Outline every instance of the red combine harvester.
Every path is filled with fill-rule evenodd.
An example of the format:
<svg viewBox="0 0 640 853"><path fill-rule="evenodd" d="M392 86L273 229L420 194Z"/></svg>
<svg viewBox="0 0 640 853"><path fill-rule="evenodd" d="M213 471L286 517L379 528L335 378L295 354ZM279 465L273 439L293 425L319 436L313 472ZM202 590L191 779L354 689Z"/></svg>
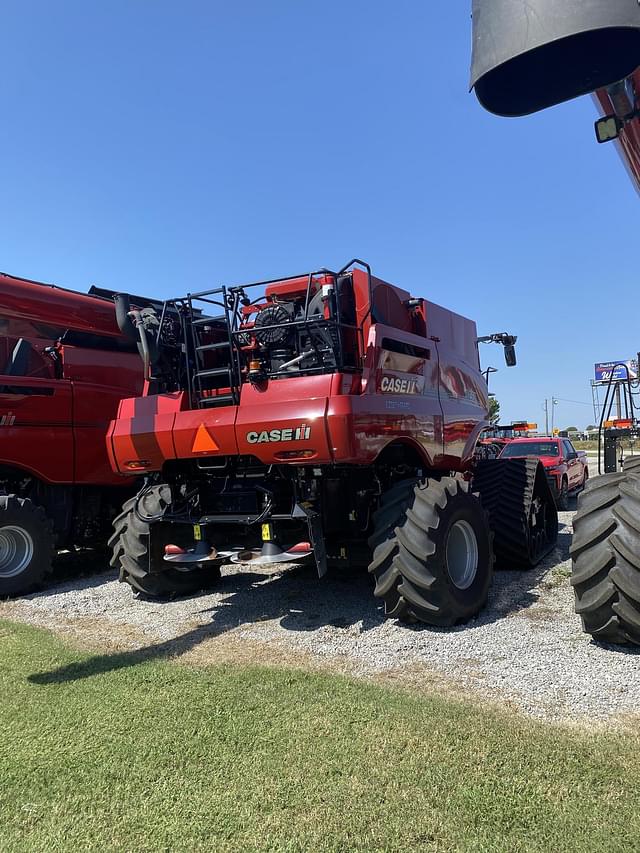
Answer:
<svg viewBox="0 0 640 853"><path fill-rule="evenodd" d="M483 436L479 443L480 447L484 452L480 455L484 458L496 458L502 451L506 445L516 438L527 438L531 432L537 430L537 424L521 421L517 421L507 425L494 424L482 434Z"/></svg>
<svg viewBox="0 0 640 853"><path fill-rule="evenodd" d="M104 434L121 398L142 390L142 373L136 346L120 333L116 321L113 301L105 290L88 295L0 273L0 596L22 593L36 586L50 569L55 549L104 544L109 536L113 518L132 484L112 471L104 446Z"/></svg>
<svg viewBox="0 0 640 853"><path fill-rule="evenodd" d="M640 5L637 0L563 0L528 0L527 4L504 0L473 0L473 52L471 82L481 103L490 111L503 116L525 115L591 92L603 116L596 121L596 139L602 143L614 140L635 186L640 190ZM622 472L609 473L591 481L580 498L574 522L572 583L575 591L576 612L581 616L584 630L599 641L640 644L640 468L638 456L627 459ZM616 423L609 436L615 457L615 441L623 436L640 436L640 426L635 403L640 388L637 380L628 382L629 416L624 424Z"/></svg>
<svg viewBox="0 0 640 853"><path fill-rule="evenodd" d="M218 577L221 563L270 563L315 558L320 577L332 566L367 564L389 616L446 626L477 614L487 597L495 556L512 567L534 565L557 541L557 511L542 469L535 460L475 462L476 445L488 422L488 392L479 364L478 340L502 342L508 364L515 364L514 338L503 333L479 339L471 321L372 276L368 266L355 260L343 268L193 294L167 302L160 314L131 311L125 297L117 301L122 331L140 337L146 377L145 396L123 401L107 436L113 465L118 474L147 477L143 489L125 505L115 525L113 563L136 592L154 596L197 591Z"/></svg>

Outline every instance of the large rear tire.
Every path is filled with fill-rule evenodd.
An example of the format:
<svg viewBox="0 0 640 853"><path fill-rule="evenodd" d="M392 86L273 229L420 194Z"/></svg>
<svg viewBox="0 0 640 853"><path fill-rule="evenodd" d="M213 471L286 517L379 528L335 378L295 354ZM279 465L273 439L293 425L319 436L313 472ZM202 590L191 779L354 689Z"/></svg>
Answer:
<svg viewBox="0 0 640 853"><path fill-rule="evenodd" d="M635 466L633 470L604 475L590 482L578 500L578 510L574 519L574 534L571 548L572 564L571 584L574 588L576 613L581 616L584 631L599 641L620 644L640 644L640 473Z"/></svg>
<svg viewBox="0 0 640 853"><path fill-rule="evenodd" d="M220 564L208 563L205 568L200 567L183 571L173 567L151 572L151 529L162 517L171 502L171 488L165 484L146 489L141 495L126 501L122 513L114 520L114 532L109 542L112 552L111 565L118 570L120 580L127 583L137 592L153 598L166 598L196 593L209 587L220 578ZM167 534L167 541L159 545L169 544L170 538ZM152 523L143 519L156 519ZM155 553L163 549L155 547ZM158 527L153 534L158 536Z"/></svg>
<svg viewBox="0 0 640 853"><path fill-rule="evenodd" d="M42 508L32 503L29 499L12 494L0 496L0 597L24 594L32 590L41 584L47 574L51 572L54 553L54 541L50 522Z"/></svg>
<svg viewBox="0 0 640 853"><path fill-rule="evenodd" d="M628 472L640 473L640 455L634 455L625 458L623 465L623 471Z"/></svg>
<svg viewBox="0 0 640 853"><path fill-rule="evenodd" d="M467 621L478 613L485 604L493 572L493 554L491 537L486 514L479 499L469 491L468 483L448 477L438 480L406 480L393 486L383 498L373 518L374 530L369 540L374 555L368 570L376 579L374 595L384 600L385 615L405 621L421 621L431 625L444 627Z"/></svg>

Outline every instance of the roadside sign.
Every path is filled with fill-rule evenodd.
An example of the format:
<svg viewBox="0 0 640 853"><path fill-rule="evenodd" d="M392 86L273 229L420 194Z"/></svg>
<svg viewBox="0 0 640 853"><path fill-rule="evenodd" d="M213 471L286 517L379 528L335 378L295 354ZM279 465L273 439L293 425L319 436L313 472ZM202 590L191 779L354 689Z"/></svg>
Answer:
<svg viewBox="0 0 640 853"><path fill-rule="evenodd" d="M605 382L630 379L634 380L638 378L638 361L629 359L631 360L621 360L618 362L614 361L595 364L595 382Z"/></svg>

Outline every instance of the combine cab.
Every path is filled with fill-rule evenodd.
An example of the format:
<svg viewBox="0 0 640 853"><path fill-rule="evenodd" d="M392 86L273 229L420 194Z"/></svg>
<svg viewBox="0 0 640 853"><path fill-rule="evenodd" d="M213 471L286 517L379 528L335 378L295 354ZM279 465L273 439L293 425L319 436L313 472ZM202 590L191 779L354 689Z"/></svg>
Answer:
<svg viewBox="0 0 640 853"><path fill-rule="evenodd" d="M487 462L508 483L502 499L495 491L496 479L484 470L481 482L473 482L477 440L487 426L488 388L480 371L475 323L372 276L367 265L355 261L336 272L325 270L288 278L208 291L169 301L159 313L131 311L126 299L119 299L118 314L123 332L138 336L145 363L145 396L123 401L107 437L114 470L128 476L147 475L143 489L122 508L112 541L114 566L137 593L158 596L197 591L215 581L224 562L257 564L314 559L321 577L333 566L367 564L388 615L445 626L477 614L486 599L494 564L492 518L508 500L513 521L505 534L518 544L517 564L524 567L537 561L556 541L557 521L553 499L535 464ZM510 363L515 360L512 336L496 335ZM490 493L488 509L483 503L484 484Z"/></svg>

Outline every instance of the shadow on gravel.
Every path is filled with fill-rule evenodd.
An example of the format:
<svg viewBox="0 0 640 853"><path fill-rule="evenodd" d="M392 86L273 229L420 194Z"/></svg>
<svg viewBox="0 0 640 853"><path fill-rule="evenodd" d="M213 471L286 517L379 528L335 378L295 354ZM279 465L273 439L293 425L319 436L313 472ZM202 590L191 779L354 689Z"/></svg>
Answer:
<svg viewBox="0 0 640 853"><path fill-rule="evenodd" d="M640 648L636 646L629 646L614 644L599 642L597 642L592 639L590 645L597 650L602 650L628 656L635 657L640 656Z"/></svg>
<svg viewBox="0 0 640 853"><path fill-rule="evenodd" d="M527 571L498 571L495 575L488 608L477 617L477 624L482 625L504 618L509 615L527 608L538 601L546 590L540 588L541 582L552 569L570 559L569 551L572 537L567 527L560 530L556 547L539 565Z"/></svg>
<svg viewBox="0 0 640 853"><path fill-rule="evenodd" d="M211 614L212 634L219 634L249 624L277 619L284 630L307 632L314 631L324 626L346 629L358 623L360 634L382 625L385 619L378 601L372 597L373 583L367 572L363 568L348 567L329 574L325 579L319 580L315 567L310 563L298 565L275 575L259 574L241 571L225 574L215 591L226 596L220 602L203 612Z"/></svg>
<svg viewBox="0 0 640 853"><path fill-rule="evenodd" d="M179 657L202 642L246 625L275 620L287 631L315 631L327 626L364 633L381 625L386 620L378 603L372 596L372 582L365 570L348 567L319 581L314 568L309 564L298 564L275 574L235 571L225 573L213 591L219 598L215 605L199 611L210 616L210 622L189 631L180 636L133 651L98 655L85 661L29 676L29 682L42 685L70 682L103 674L153 660ZM470 624L443 629L423 625L405 626L405 631L444 634L466 631L498 621L533 604L541 596L537 588L546 573L569 556L570 533L562 531L556 549L536 568L528 572L496 572L487 608ZM89 577L81 581L81 588L97 587L105 578ZM640 652L619 647L611 648L629 654L636 654ZM196 602L200 596L192 596Z"/></svg>
<svg viewBox="0 0 640 853"><path fill-rule="evenodd" d="M180 636L136 650L95 656L83 662L71 664L48 672L34 674L28 677L29 682L42 685L69 682L99 675L153 660L179 657L202 642L222 635L243 625L250 625L264 621L278 620L283 629L294 631L314 631L326 625L336 628L348 628L358 622L360 633L378 626L386 620L372 595L372 583L365 570L349 568L319 581L315 568L310 565L297 564L275 575L234 570L224 576L211 592L223 597L216 605L196 612L210 615L211 621ZM86 578L73 589L97 587L105 578ZM197 601L201 596L182 597L179 602ZM156 609L159 605L171 606L171 600L163 603L153 602Z"/></svg>
<svg viewBox="0 0 640 853"><path fill-rule="evenodd" d="M52 573L47 577L46 586L41 591L46 592L55 585L64 583L70 580L82 580L109 571L116 574L109 565L110 554L104 551L85 549L75 551L59 552L54 559Z"/></svg>

